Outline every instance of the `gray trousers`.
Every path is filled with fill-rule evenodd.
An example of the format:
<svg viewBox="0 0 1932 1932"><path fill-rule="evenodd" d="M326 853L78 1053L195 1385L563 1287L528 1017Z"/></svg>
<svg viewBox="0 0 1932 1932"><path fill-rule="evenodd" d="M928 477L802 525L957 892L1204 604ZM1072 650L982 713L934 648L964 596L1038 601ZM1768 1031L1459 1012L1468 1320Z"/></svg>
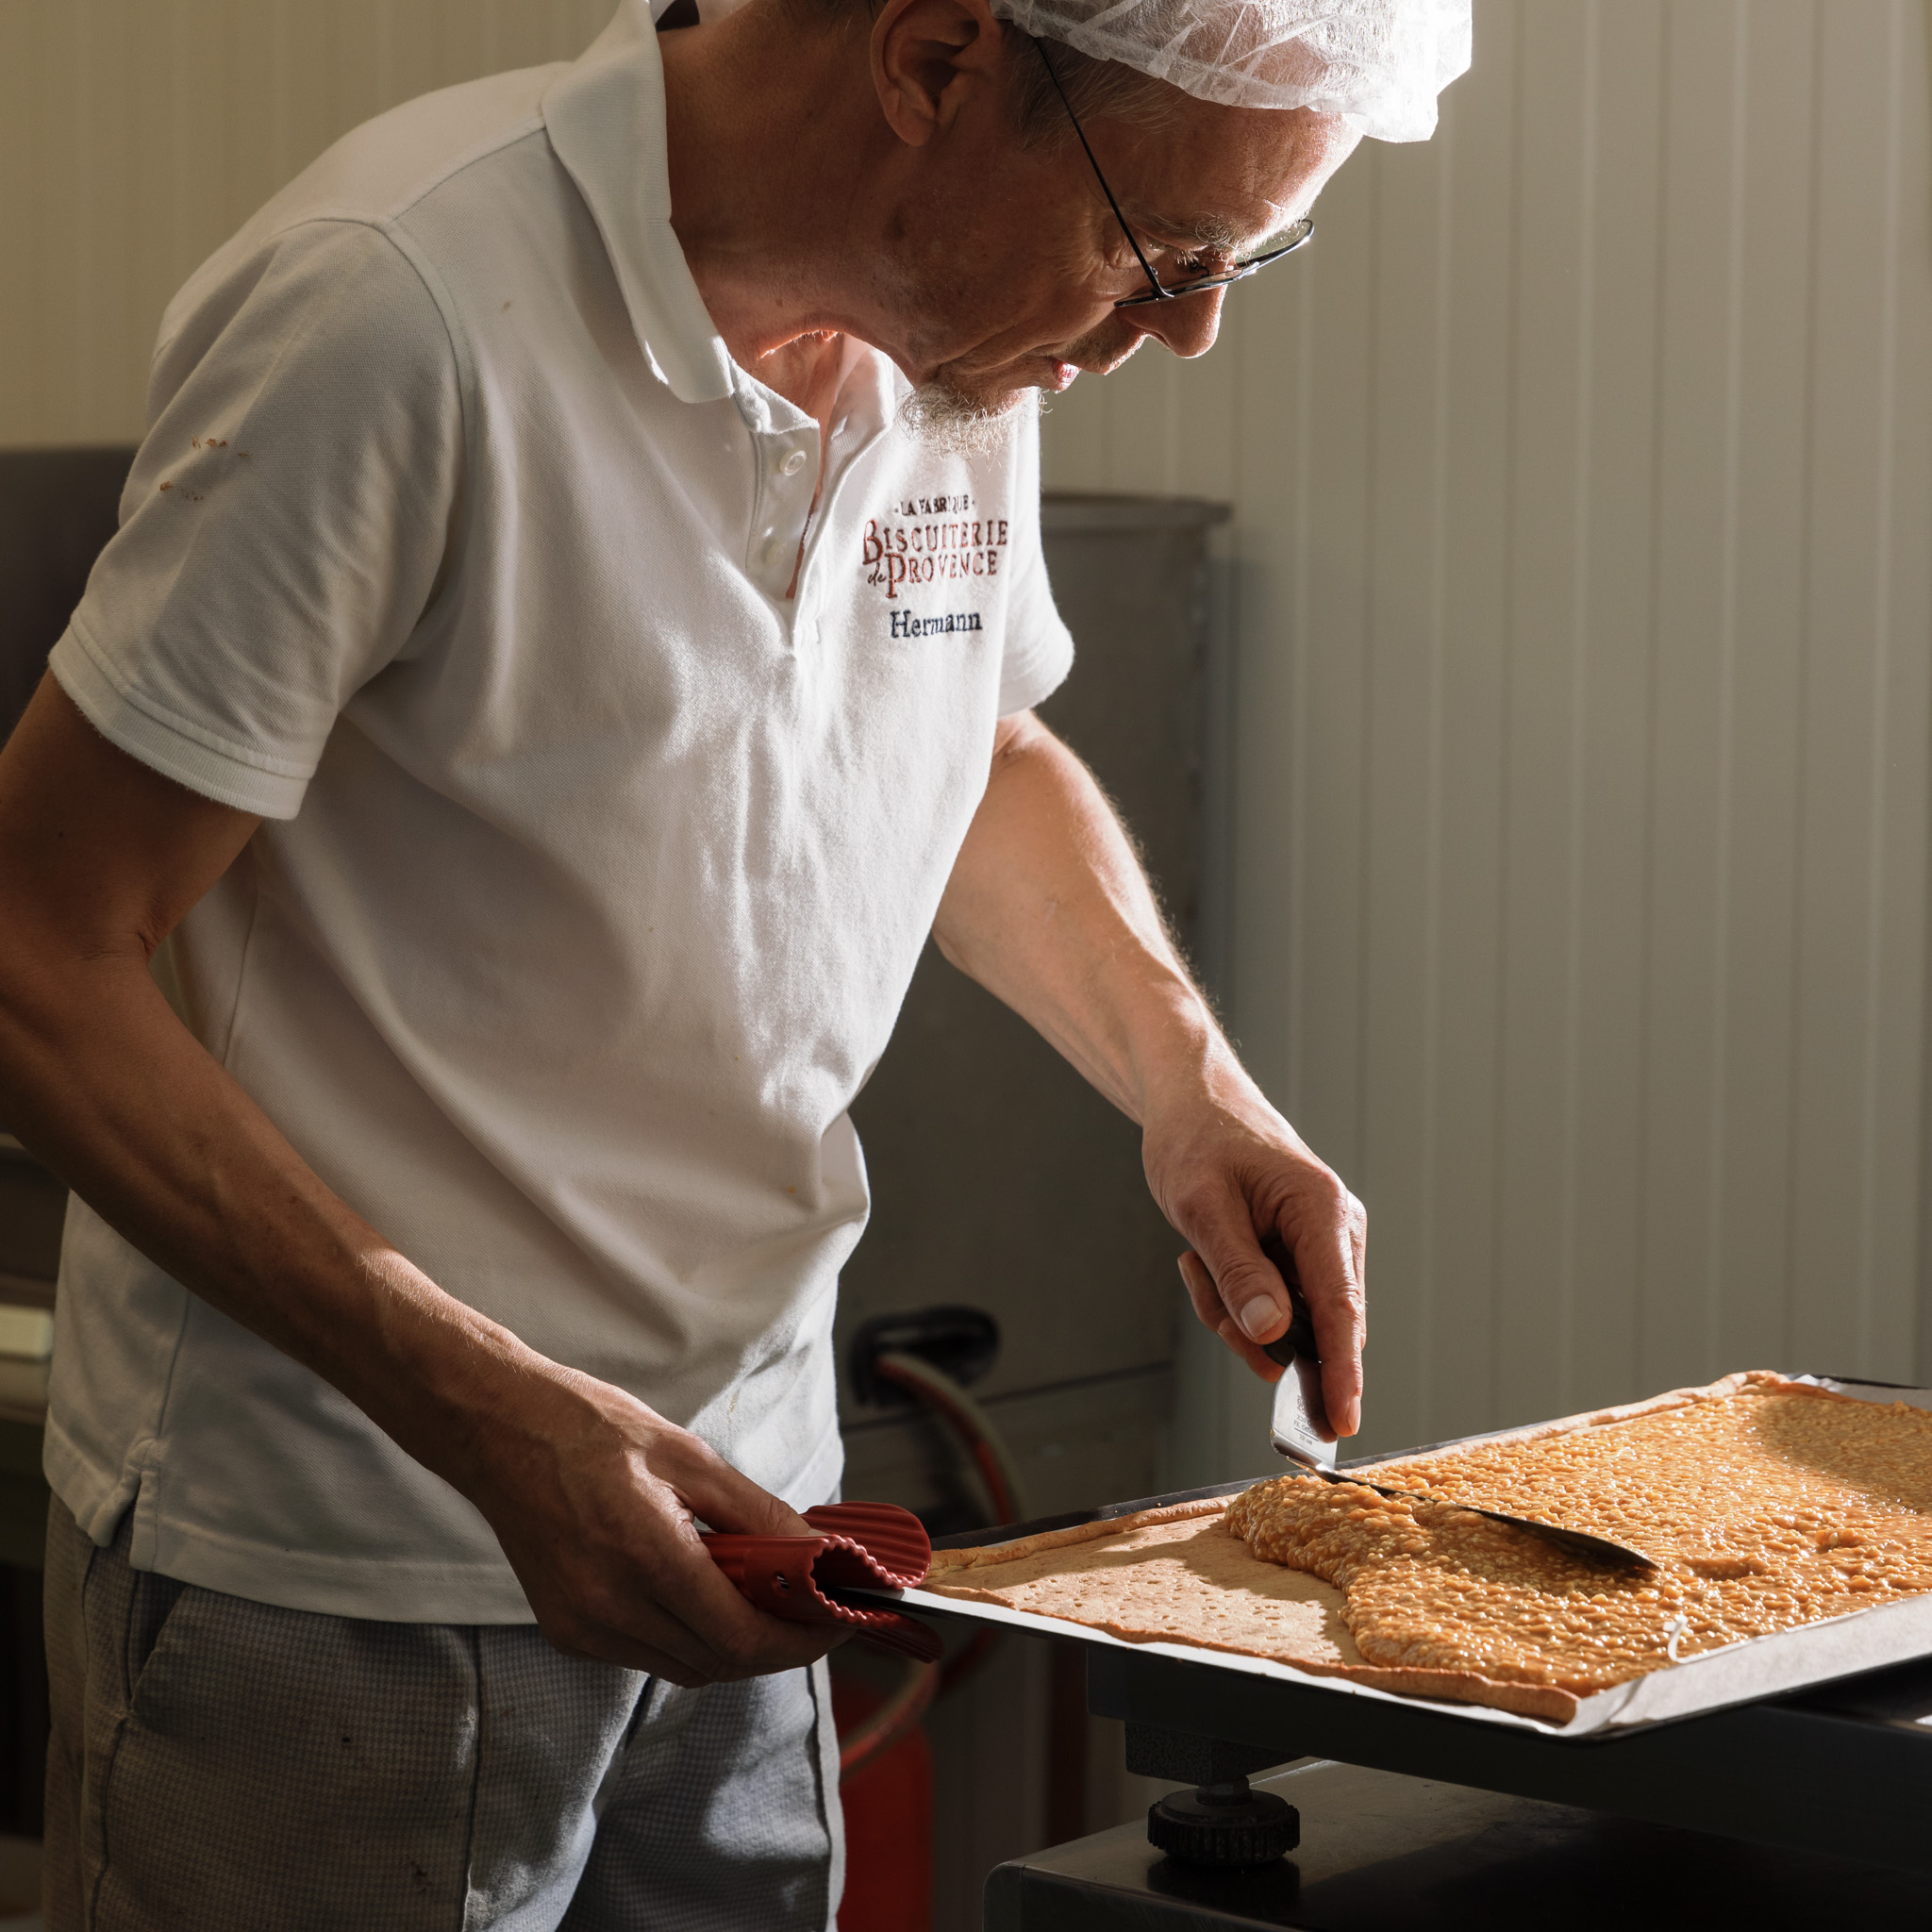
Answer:
<svg viewBox="0 0 1932 1932"><path fill-rule="evenodd" d="M836 1741L824 1667L691 1691L614 1666L562 1657L530 1626L406 1625L278 1609L131 1569L125 1524L114 1546L97 1549L57 1500L49 1522L45 1619L54 1717L45 1818L46 1924L50 1932L825 1932L843 1883Z"/></svg>

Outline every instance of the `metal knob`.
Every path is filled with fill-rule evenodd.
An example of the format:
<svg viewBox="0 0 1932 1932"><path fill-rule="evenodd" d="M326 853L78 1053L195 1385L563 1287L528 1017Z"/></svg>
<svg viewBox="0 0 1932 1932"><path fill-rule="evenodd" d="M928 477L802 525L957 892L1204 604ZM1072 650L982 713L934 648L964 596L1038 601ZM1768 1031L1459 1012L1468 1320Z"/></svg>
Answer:
<svg viewBox="0 0 1932 1932"><path fill-rule="evenodd" d="M1271 1863L1296 1847L1299 1841L1299 1816L1295 1808L1273 1794L1253 1791L1245 1775L1170 1795L1149 1807L1147 1831L1150 1842L1173 1858L1189 1863L1226 1867L1253 1867Z"/></svg>

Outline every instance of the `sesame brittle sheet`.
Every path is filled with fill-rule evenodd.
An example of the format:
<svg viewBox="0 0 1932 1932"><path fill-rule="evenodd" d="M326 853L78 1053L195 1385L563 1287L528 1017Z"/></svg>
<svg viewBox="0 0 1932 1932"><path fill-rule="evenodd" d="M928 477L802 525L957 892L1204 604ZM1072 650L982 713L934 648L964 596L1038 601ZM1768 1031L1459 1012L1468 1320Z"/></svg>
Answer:
<svg viewBox="0 0 1932 1932"><path fill-rule="evenodd" d="M1905 1404L1861 1401L1761 1371L1620 1408L1374 1467L1363 1475L1430 1497L1421 1503L1291 1474L1257 1485L1230 1501L1183 1505L975 1551L941 1552L926 1589L1088 1624L1131 1641L1165 1641L1255 1656L1382 1690L1470 1702L1563 1724L1590 1695L1743 1641L1844 1617L1853 1611L1932 1594L1932 1413ZM1539 1537L1457 1507L1463 1503L1541 1518L1640 1548L1657 1564L1650 1573L1599 1564Z"/></svg>

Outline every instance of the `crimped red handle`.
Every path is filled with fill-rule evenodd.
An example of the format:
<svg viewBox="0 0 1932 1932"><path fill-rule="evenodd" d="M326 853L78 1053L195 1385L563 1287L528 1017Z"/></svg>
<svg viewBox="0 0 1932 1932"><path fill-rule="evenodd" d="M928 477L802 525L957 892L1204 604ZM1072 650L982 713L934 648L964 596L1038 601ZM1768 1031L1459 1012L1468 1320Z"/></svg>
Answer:
<svg viewBox="0 0 1932 1932"><path fill-rule="evenodd" d="M764 1611L795 1621L828 1621L833 1607L816 1588L811 1571L825 1543L824 1537L788 1537L719 1534L704 1538L714 1561L746 1599Z"/></svg>
<svg viewBox="0 0 1932 1932"><path fill-rule="evenodd" d="M923 1525L910 1512L890 1505L858 1503L821 1506L806 1513L816 1534L801 1537L713 1533L703 1538L710 1554L740 1592L761 1610L795 1622L844 1622L869 1640L922 1660L936 1660L943 1646L927 1625L901 1613L836 1600L825 1591L851 1588L903 1589L923 1581L930 1563L930 1544Z"/></svg>
<svg viewBox="0 0 1932 1932"><path fill-rule="evenodd" d="M842 1553L836 1560L837 1574L825 1567L834 1560L829 1552L817 1573L821 1581L856 1587L914 1588L924 1582L931 1565L931 1544L924 1525L915 1514L898 1506L864 1501L818 1506L804 1513L810 1526L838 1540L841 1551L853 1544L873 1574L846 1574L851 1568L851 1556Z"/></svg>

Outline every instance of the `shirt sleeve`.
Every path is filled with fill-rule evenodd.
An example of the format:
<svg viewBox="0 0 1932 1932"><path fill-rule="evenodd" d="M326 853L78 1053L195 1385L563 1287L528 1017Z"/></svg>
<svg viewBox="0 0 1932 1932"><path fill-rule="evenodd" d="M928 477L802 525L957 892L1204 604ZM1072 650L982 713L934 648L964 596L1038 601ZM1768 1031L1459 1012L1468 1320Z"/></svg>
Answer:
<svg viewBox="0 0 1932 1932"><path fill-rule="evenodd" d="M1039 427L1037 414L1030 414L1019 431L1013 502L1019 516L1012 567L1016 575L1008 594L1007 630L998 708L1000 716L1008 716L1041 703L1062 683L1073 666L1074 643L1054 603L1041 541Z"/></svg>
<svg viewBox="0 0 1932 1932"><path fill-rule="evenodd" d="M157 364L170 373L122 500L121 522L49 663L59 685L105 737L152 768L204 795L266 818L292 818L340 710L358 688L402 652L437 589L452 544L462 458L462 386L456 349L438 303L411 260L385 231L362 222L320 220L283 233L170 318L171 339L206 344L183 368L174 352Z"/></svg>

